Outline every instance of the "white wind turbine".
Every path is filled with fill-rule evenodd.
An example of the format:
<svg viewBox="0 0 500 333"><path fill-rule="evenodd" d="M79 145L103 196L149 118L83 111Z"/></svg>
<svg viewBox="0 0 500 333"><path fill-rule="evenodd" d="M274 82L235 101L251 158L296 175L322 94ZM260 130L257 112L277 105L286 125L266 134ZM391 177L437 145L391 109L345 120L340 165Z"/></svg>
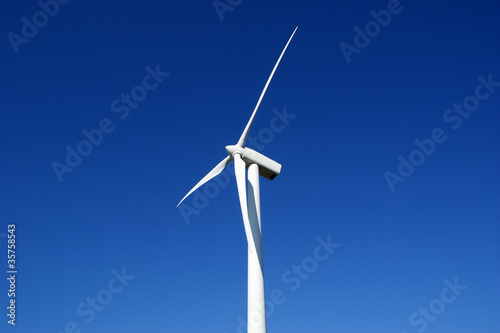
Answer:
<svg viewBox="0 0 500 333"><path fill-rule="evenodd" d="M243 132L236 145L229 145L225 147L228 155L187 193L177 206L193 192L205 183L217 175L234 159L234 162L238 193L248 245L248 270L247 333L266 333L266 326L263 269L262 241L261 226L260 195L259 175L272 180L280 173L281 165L256 151L244 146L249 131L257 111L270 82L286 50L298 27L296 27L284 48L275 65L268 79L252 114ZM245 180L245 168L248 168L248 189Z"/></svg>

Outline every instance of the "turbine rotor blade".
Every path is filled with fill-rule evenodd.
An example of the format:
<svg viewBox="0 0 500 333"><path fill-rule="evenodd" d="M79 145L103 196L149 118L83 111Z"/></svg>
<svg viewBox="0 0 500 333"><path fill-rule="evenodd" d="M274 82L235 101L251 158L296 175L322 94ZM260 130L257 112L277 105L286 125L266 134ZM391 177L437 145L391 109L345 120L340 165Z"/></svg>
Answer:
<svg viewBox="0 0 500 333"><path fill-rule="evenodd" d="M190 190L178 204L176 207L177 207L193 192L205 183L216 176L221 173L224 168L231 162L231 156L228 156L224 159L218 164L202 179Z"/></svg>
<svg viewBox="0 0 500 333"><path fill-rule="evenodd" d="M237 145L242 146L244 146L249 130L252 124L254 118L264 96L266 92L272 78L285 52L296 31L299 27L297 26L288 41L284 48L273 69L268 79L264 88L256 105L248 123L247 124L239 140L238 141Z"/></svg>
<svg viewBox="0 0 500 333"><path fill-rule="evenodd" d="M255 251L255 246L251 229L248 212L247 195L246 186L245 167L245 163L241 158L240 154L236 153L233 158L234 158L235 175L236 177L238 193L242 215L243 217L244 227L247 238L248 246L251 251Z"/></svg>

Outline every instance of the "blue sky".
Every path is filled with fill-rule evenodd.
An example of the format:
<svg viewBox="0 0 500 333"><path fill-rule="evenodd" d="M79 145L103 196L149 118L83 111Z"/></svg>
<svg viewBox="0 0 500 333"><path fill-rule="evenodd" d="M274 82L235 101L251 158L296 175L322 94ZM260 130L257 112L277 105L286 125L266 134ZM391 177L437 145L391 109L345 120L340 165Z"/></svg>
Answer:
<svg viewBox="0 0 500 333"><path fill-rule="evenodd" d="M262 103L250 133L262 153L284 165L275 181L261 180L264 263L266 290L269 332L498 332L500 327L499 246L499 182L500 62L498 4L492 1L446 2L400 1L273 1L219 1L219 14L212 1L53 2L6 2L1 14L2 45L1 151L3 155L0 227L0 252L7 253L7 225L17 224L16 329L7 323L7 255L1 255L1 332L243 332L241 322L246 319L246 242L234 179L229 171L206 185L179 210L175 205L199 179L227 155L224 146L236 143L279 54L295 27L299 26Z"/></svg>

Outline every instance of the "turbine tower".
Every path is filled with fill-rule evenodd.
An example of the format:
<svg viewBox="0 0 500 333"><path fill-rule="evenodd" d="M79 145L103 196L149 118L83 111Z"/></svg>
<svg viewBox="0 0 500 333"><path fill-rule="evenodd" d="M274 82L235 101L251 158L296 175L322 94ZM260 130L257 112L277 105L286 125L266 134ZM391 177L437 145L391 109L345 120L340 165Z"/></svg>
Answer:
<svg viewBox="0 0 500 333"><path fill-rule="evenodd" d="M250 118L243 132L236 145L225 146L228 155L191 189L179 203L177 207L181 204L184 199L205 183L219 174L233 159L239 199L248 246L248 287L247 310L247 333L266 333L266 325L263 270L260 198L260 192L259 175L270 180L274 179L281 171L281 165L256 151L244 146L249 131L257 111L275 72L286 50L298 27L296 27L284 48L275 65L267 81ZM248 168L248 184L246 180L246 168Z"/></svg>

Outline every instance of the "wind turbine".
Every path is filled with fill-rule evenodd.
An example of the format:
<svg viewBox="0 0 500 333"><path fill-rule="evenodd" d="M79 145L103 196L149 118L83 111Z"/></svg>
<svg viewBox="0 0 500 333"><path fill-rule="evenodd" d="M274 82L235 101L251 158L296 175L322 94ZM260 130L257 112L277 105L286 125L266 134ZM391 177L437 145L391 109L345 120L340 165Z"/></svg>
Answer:
<svg viewBox="0 0 500 333"><path fill-rule="evenodd" d="M263 269L262 239L261 226L260 193L259 175L270 180L274 179L281 171L281 165L256 151L244 146L249 131L255 116L272 78L286 50L298 27L296 27L284 48L275 65L267 81L250 118L243 132L236 145L229 145L225 147L228 155L191 189L179 203L177 207L192 193L205 183L217 175L233 160L235 169L238 193L248 246L248 273L247 326L247 333L266 333L266 326ZM248 185L245 180L245 168L248 168Z"/></svg>

